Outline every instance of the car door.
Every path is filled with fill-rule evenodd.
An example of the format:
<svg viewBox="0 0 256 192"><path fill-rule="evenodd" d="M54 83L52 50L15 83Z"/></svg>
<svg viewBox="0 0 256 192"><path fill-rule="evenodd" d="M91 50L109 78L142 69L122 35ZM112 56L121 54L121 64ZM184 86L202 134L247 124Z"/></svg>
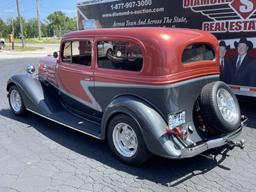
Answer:
<svg viewBox="0 0 256 192"><path fill-rule="evenodd" d="M140 94L136 91L143 89L130 88L132 87L136 87L136 81L141 77L141 73L143 66L143 50L136 41L122 38L105 37L103 41L100 37L95 39L96 55L96 65L94 74L95 88L95 97L99 105L102 109L104 111L109 104L113 101L113 99L122 95L135 95ZM105 47L109 47L110 50L103 58L101 54L102 43Z"/></svg>
<svg viewBox="0 0 256 192"><path fill-rule="evenodd" d="M81 115L90 116L94 116L97 111L99 110L97 104L94 99L94 80L93 75L94 71L93 66L92 51L92 47L93 39L81 39L79 40L73 40L64 42L61 51L61 56L60 63L58 67L58 75L59 85L61 92L61 97L64 103L67 107Z"/></svg>

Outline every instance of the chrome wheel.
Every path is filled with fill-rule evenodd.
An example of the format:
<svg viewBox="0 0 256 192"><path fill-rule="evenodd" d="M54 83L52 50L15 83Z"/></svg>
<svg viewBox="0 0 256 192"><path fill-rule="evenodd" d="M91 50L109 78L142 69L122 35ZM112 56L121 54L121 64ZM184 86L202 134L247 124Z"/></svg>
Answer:
<svg viewBox="0 0 256 192"><path fill-rule="evenodd" d="M113 143L115 147L119 154L125 157L131 157L137 152L138 146L138 141L137 136L135 132L132 128L132 127L125 123L119 123L114 127L112 135Z"/></svg>
<svg viewBox="0 0 256 192"><path fill-rule="evenodd" d="M22 102L20 93L15 89L13 89L10 94L10 104L11 106L14 111L14 112L19 113L22 109Z"/></svg>
<svg viewBox="0 0 256 192"><path fill-rule="evenodd" d="M228 122L232 122L236 120L238 118L239 112L237 109L236 104L233 98L229 92L225 89L222 88L217 91L217 104L223 118Z"/></svg>

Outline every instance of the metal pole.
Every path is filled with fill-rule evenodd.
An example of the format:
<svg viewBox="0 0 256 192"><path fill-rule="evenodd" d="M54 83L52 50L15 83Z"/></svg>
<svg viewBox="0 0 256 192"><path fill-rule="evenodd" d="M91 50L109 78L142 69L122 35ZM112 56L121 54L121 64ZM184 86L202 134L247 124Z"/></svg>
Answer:
<svg viewBox="0 0 256 192"><path fill-rule="evenodd" d="M17 11L19 19L20 25L20 31L21 35L22 47L24 48L25 47L24 40L24 36L23 27L22 20L20 15L19 0L16 0Z"/></svg>
<svg viewBox="0 0 256 192"><path fill-rule="evenodd" d="M12 25L12 29L13 41L11 42L12 46L12 50L16 49L15 48L14 43L14 31L15 33L14 28L13 18L11 18Z"/></svg>
<svg viewBox="0 0 256 192"><path fill-rule="evenodd" d="M36 0L37 14L38 29L38 36L40 40L41 38L41 25L40 18L39 5L39 0Z"/></svg>
<svg viewBox="0 0 256 192"><path fill-rule="evenodd" d="M13 18L11 18L12 28L12 32L13 36L15 32L14 29L14 25Z"/></svg>
<svg viewBox="0 0 256 192"><path fill-rule="evenodd" d="M79 23L78 18L79 20L79 16L78 13L79 15L78 11L78 7L77 9L77 20L76 18L77 24L76 22L77 26L77 31L79 31Z"/></svg>

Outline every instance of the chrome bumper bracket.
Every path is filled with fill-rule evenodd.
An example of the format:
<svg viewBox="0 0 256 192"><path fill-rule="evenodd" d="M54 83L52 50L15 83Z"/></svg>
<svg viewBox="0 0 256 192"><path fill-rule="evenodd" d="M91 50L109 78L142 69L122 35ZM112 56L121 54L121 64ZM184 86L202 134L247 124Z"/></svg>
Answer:
<svg viewBox="0 0 256 192"><path fill-rule="evenodd" d="M227 141L227 143L231 148L238 147L241 149L244 149L245 145L245 141L246 140L242 139L241 140L237 142L238 141L234 141L230 140L232 141Z"/></svg>

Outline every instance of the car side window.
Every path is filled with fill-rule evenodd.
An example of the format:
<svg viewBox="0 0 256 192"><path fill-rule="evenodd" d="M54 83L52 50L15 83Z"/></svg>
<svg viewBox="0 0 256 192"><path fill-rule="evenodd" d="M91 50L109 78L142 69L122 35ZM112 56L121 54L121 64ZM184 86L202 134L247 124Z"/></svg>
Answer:
<svg viewBox="0 0 256 192"><path fill-rule="evenodd" d="M182 63L185 64L195 62L197 61L212 60L215 58L215 54L213 49L210 45L204 44L194 44L187 46L184 51L182 57Z"/></svg>
<svg viewBox="0 0 256 192"><path fill-rule="evenodd" d="M91 64L91 48L92 50L91 42L87 40L80 40L78 41L74 41L66 42L63 47L63 50L62 61L66 63L77 64L81 65L90 66Z"/></svg>
<svg viewBox="0 0 256 192"><path fill-rule="evenodd" d="M139 71L142 69L143 61L143 57L141 49L137 44L129 42L121 41L101 41L97 43L97 55L98 67L101 68L132 71Z"/></svg>

